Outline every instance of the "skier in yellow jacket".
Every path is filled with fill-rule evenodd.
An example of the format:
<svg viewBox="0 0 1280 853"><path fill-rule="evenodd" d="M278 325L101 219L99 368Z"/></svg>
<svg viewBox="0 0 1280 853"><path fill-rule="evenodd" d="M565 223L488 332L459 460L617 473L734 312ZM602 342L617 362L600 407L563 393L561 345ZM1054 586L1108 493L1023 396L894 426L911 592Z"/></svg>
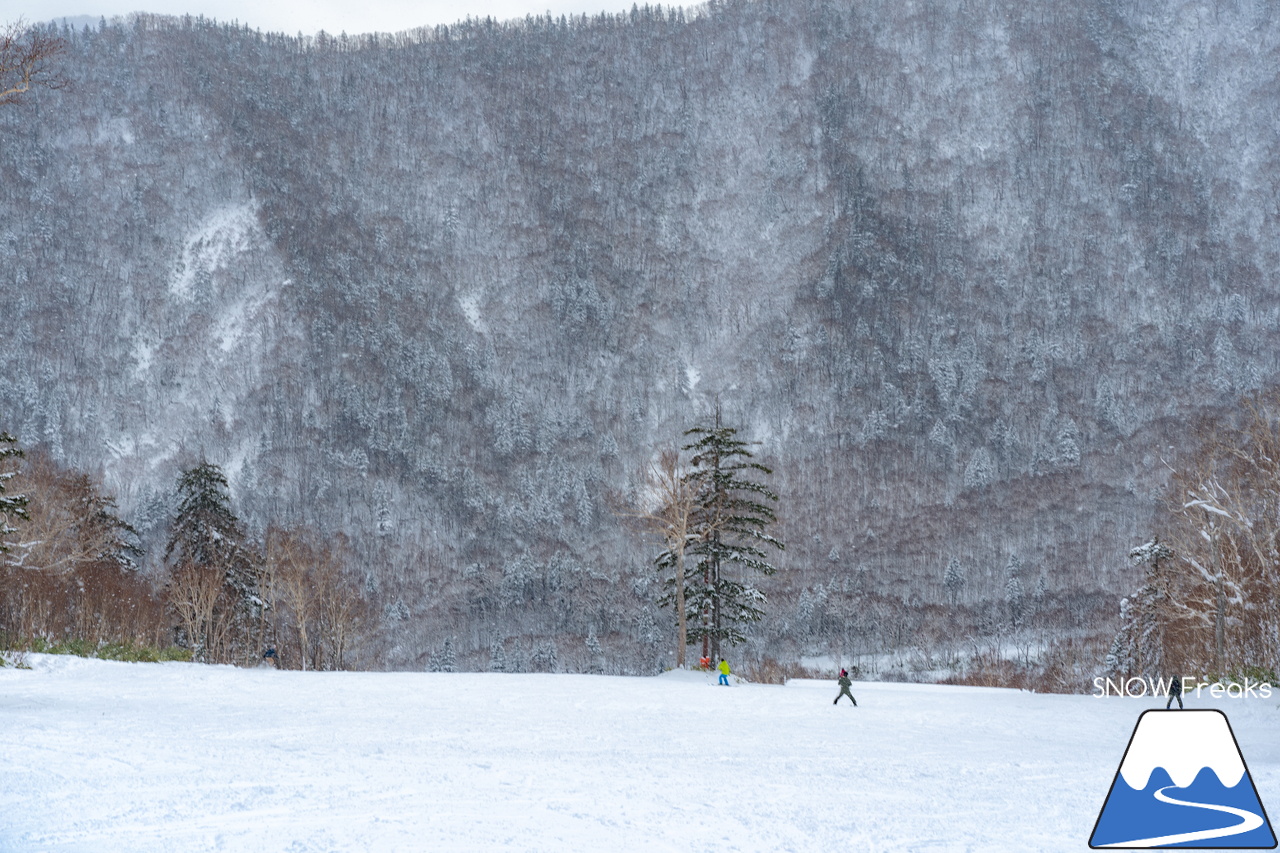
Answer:
<svg viewBox="0 0 1280 853"><path fill-rule="evenodd" d="M730 668L726 660L722 658L718 666L719 676L719 684L725 686L729 686L729 682L728 678L730 674Z"/></svg>

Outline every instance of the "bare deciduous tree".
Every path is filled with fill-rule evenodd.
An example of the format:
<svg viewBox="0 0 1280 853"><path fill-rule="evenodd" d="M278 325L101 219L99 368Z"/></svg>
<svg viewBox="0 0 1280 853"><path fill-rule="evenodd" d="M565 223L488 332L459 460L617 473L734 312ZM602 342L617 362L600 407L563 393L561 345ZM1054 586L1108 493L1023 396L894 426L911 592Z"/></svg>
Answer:
<svg viewBox="0 0 1280 853"><path fill-rule="evenodd" d="M272 527L268 532L266 547L266 562L269 582L268 599L276 615L277 633L290 637L292 646L296 648L299 667L306 671L308 659L312 657L310 630L315 620L316 592L311 581L312 567L316 561L314 550L306 539L294 531Z"/></svg>
<svg viewBox="0 0 1280 853"><path fill-rule="evenodd" d="M17 534L7 561L12 565L46 572L63 574L104 561L128 561L126 553L131 547L124 541L134 530L116 516L114 500L101 494L98 486L87 474L63 469L42 449L31 454L28 464L15 481L32 498L26 505L25 517L19 521L13 532Z"/></svg>
<svg viewBox="0 0 1280 853"><path fill-rule="evenodd" d="M1247 400L1239 424L1219 424L1202 436L1197 456L1173 477L1171 506L1174 522L1171 540L1183 571L1177 594L1196 618L1197 629L1188 640L1187 658L1222 675L1275 659L1280 652L1280 522L1280 394Z"/></svg>
<svg viewBox="0 0 1280 853"><path fill-rule="evenodd" d="M348 653L366 612L364 599L356 594L349 577L343 570L346 563L346 550L344 541L336 547L325 548L325 558L320 564L317 571L317 592L319 619L324 648L326 652L326 669L346 669Z"/></svg>
<svg viewBox="0 0 1280 853"><path fill-rule="evenodd" d="M138 555L134 530L116 515L114 499L102 493L100 485L87 474L60 466L40 447L27 456L27 464L12 476L12 483L24 490L21 516L15 517L15 526L1 525L14 536L0 563L0 634L10 633L20 641L77 639L93 642L127 642L158 643L163 633L160 604L149 581L138 573L132 557Z"/></svg>
<svg viewBox="0 0 1280 853"><path fill-rule="evenodd" d="M65 41L38 27L29 26L19 20L0 27L0 105L18 104L34 88L62 89L67 85L67 79L58 68L57 61L67 48Z"/></svg>
<svg viewBox="0 0 1280 853"><path fill-rule="evenodd" d="M307 669L343 669L365 605L344 569L345 553L343 545L324 542L312 531L272 527L267 531L265 568L263 582L271 624L270 628L282 652L281 665Z"/></svg>
<svg viewBox="0 0 1280 853"><path fill-rule="evenodd" d="M691 481L675 450L664 450L646 467L629 508L617 512L621 516L631 520L643 531L661 536L666 549L656 558L659 565L672 565L674 569L674 604L677 634L677 667L684 667L688 633L685 597L685 554L689 545L708 534L711 528L698 518L700 506L698 484Z"/></svg>
<svg viewBox="0 0 1280 853"><path fill-rule="evenodd" d="M168 602L178 617L180 627L196 661L216 661L222 658L232 623L231 612L234 602L229 601L222 575L198 564L188 563L180 566L173 572L167 587Z"/></svg>

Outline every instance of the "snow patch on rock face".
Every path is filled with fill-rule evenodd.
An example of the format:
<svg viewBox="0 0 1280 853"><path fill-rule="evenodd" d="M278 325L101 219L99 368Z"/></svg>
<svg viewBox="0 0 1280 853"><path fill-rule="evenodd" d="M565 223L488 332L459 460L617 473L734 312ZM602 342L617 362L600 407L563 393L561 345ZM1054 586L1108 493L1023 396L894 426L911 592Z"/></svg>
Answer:
<svg viewBox="0 0 1280 853"><path fill-rule="evenodd" d="M258 220L259 204L255 199L242 204L225 207L215 211L186 239L169 287L171 293L176 296L189 299L196 295L195 287L199 279L227 267L233 258L250 250L261 233Z"/></svg>
<svg viewBox="0 0 1280 853"><path fill-rule="evenodd" d="M484 333L486 329L480 311L480 294L476 292L458 295L458 303L467 321L477 332Z"/></svg>
<svg viewBox="0 0 1280 853"><path fill-rule="evenodd" d="M256 292L247 293L223 311L219 318L214 335L222 352L229 353L244 341L248 332L259 318L263 309L272 295L269 289L265 288Z"/></svg>
<svg viewBox="0 0 1280 853"><path fill-rule="evenodd" d="M128 378L137 386L138 419L122 424L117 433L105 438L104 483L121 497L124 507L139 493L140 482L172 481L188 447L204 447L211 461L223 466L228 475L243 478L256 462L256 439L240 446L218 436L234 434L239 417L260 385L262 372L279 359L297 358L303 331L288 304L290 281L260 222L261 207L245 190L239 197L248 201L210 207L180 242L168 274L155 283L164 292L153 311L139 318L128 340Z"/></svg>
<svg viewBox="0 0 1280 853"><path fill-rule="evenodd" d="M100 123L94 136L94 143L99 145L120 143L121 144L130 145L134 143L135 139L131 124L126 118L115 118Z"/></svg>
<svg viewBox="0 0 1280 853"><path fill-rule="evenodd" d="M157 345L153 342L141 337L135 339L132 353L135 363L135 368L134 372L135 378L140 379L146 375L152 366Z"/></svg>
<svg viewBox="0 0 1280 853"><path fill-rule="evenodd" d="M694 392L701 378L701 373L694 365L685 365L685 375L689 394Z"/></svg>

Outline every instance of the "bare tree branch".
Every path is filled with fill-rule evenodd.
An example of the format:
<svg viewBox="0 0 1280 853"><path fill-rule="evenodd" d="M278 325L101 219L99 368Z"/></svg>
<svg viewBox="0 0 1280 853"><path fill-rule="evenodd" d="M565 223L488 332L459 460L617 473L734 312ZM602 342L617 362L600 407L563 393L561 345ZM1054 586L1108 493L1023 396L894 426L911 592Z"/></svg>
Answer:
<svg viewBox="0 0 1280 853"><path fill-rule="evenodd" d="M674 595L677 625L677 667L684 667L687 642L687 619L685 599L685 552L689 545L710 533L714 526L711 521L699 517L700 506L698 484L691 480L686 469L681 465L678 452L666 449L645 469L638 489L627 509L619 510L616 515L633 521L644 531L661 537L673 560L676 573Z"/></svg>
<svg viewBox="0 0 1280 853"><path fill-rule="evenodd" d="M60 70L58 60L67 49L67 42L38 27L29 26L20 19L0 28L0 105L18 104L33 88L62 89L68 85L68 80Z"/></svg>

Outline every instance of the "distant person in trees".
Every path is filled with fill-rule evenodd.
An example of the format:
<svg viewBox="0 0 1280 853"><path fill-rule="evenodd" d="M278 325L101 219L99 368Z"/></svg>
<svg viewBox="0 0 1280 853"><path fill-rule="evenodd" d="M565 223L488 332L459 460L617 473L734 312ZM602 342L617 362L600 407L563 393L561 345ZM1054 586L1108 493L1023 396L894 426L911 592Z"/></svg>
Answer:
<svg viewBox="0 0 1280 853"><path fill-rule="evenodd" d="M840 691L833 703L838 704L839 698L847 695L855 707L857 706L856 700L851 693L851 682L847 670L842 668L838 678L838 683L840 687Z"/></svg>
<svg viewBox="0 0 1280 853"><path fill-rule="evenodd" d="M699 667L705 671L710 671L711 667L711 658L708 656L702 656L699 660Z"/></svg>
<svg viewBox="0 0 1280 853"><path fill-rule="evenodd" d="M1184 709L1182 697L1183 688L1182 687L1182 679L1180 676L1172 679L1169 691L1169 699L1166 706L1166 710L1170 709L1175 698L1178 702L1180 710Z"/></svg>
<svg viewBox="0 0 1280 853"><path fill-rule="evenodd" d="M720 673L718 681L720 685L729 686L730 667L725 659L722 658L717 669Z"/></svg>

